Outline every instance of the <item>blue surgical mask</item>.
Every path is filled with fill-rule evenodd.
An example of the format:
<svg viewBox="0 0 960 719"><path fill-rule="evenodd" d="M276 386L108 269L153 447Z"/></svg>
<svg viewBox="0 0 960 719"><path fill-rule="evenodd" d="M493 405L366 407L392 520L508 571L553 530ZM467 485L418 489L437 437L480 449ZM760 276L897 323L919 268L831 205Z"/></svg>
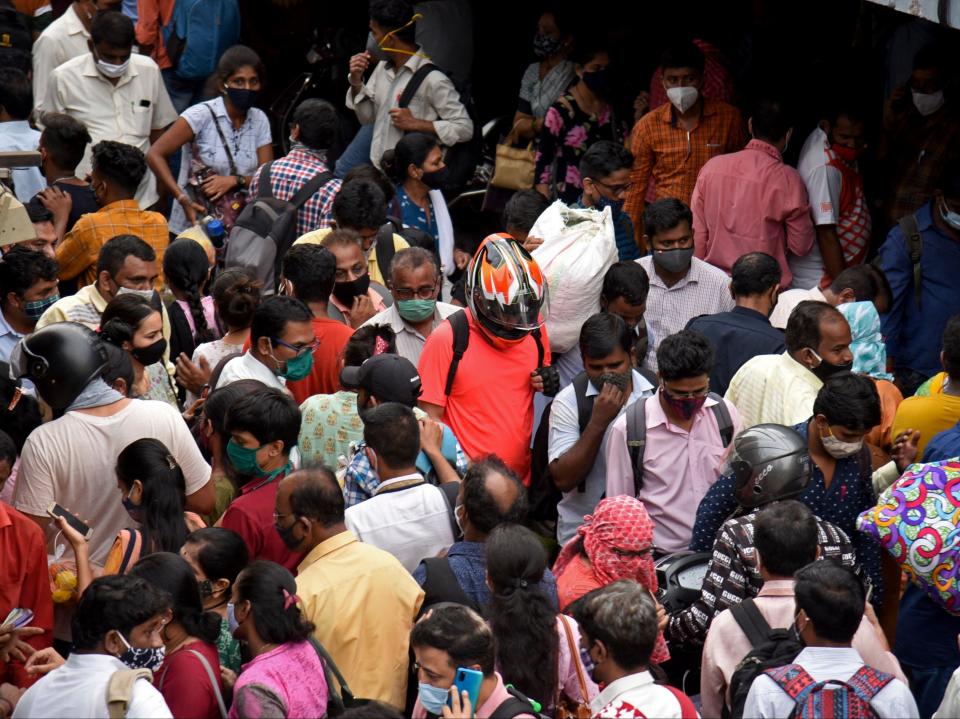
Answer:
<svg viewBox="0 0 960 719"><path fill-rule="evenodd" d="M447 705L447 701L449 697L449 689L434 686L423 682L419 682L418 687L418 696L421 704L427 712L436 715L442 715L443 707Z"/></svg>
<svg viewBox="0 0 960 719"><path fill-rule="evenodd" d="M239 624L235 616L235 607L234 603L230 602L227 605L227 618L229 631L232 636L239 627Z"/></svg>
<svg viewBox="0 0 960 719"><path fill-rule="evenodd" d="M943 220L954 229L960 231L960 213L949 210L945 202L941 200L941 206L940 210Z"/></svg>

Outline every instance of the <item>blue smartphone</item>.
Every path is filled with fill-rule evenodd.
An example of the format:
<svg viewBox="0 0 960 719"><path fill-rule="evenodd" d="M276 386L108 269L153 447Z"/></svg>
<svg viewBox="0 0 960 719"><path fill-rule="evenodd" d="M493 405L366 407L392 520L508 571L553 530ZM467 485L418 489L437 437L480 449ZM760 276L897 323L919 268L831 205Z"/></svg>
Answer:
<svg viewBox="0 0 960 719"><path fill-rule="evenodd" d="M477 703L483 678L482 672L465 668L457 668L455 675L453 686L456 687L458 694L462 694L463 690L467 692L471 703L473 716L476 716ZM448 705L450 701L448 698Z"/></svg>

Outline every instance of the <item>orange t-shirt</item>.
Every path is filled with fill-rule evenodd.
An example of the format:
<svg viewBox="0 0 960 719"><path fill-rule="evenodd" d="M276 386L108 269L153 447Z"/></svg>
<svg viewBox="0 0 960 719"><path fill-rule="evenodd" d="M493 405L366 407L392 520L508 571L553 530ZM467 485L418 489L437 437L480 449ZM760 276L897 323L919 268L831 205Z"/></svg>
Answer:
<svg viewBox="0 0 960 719"><path fill-rule="evenodd" d="M303 403L307 398L316 394L333 394L340 390L339 371L339 361L341 353L354 331L351 327L333 319L315 317L312 321L315 335L320 344L313 352L313 368L309 376L296 382L287 382L286 386L298 403Z"/></svg>
<svg viewBox="0 0 960 719"><path fill-rule="evenodd" d="M595 576L592 566L578 553L575 558L565 567L563 572L556 577L557 585L558 601L561 612L565 611L568 606L595 589L603 586L601 581Z"/></svg>
<svg viewBox="0 0 960 719"><path fill-rule="evenodd" d="M469 321L470 331L468 348L459 364L451 394L447 397L444 391L453 354L453 335L449 320L444 321L428 337L420 358L418 369L422 384L421 401L446 408L442 418L458 439L468 457L475 458L491 453L496 454L529 485L530 459L534 391L531 385L531 374L537 367L538 352L535 339L528 335L522 342L500 349L491 345L477 326L470 312L465 311ZM544 365L550 364L549 342L544 326L542 340L545 352Z"/></svg>

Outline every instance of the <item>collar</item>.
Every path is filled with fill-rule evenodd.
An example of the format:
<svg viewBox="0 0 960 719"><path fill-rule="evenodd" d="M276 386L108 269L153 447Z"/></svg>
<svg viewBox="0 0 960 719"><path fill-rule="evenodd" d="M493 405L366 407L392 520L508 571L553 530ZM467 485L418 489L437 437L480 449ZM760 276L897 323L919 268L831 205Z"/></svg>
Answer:
<svg viewBox="0 0 960 719"><path fill-rule="evenodd" d="M12 520L7 510L7 506L4 502L0 501L0 529L2 529L12 525Z"/></svg>
<svg viewBox="0 0 960 719"><path fill-rule="evenodd" d="M95 671L103 672L107 670L114 671L128 668L120 660L110 654L102 653L93 653L81 654L73 651L68 657L66 661L66 667L76 670L85 671Z"/></svg>
<svg viewBox="0 0 960 719"><path fill-rule="evenodd" d="M381 481L374 493L374 497L382 493L386 494L392 491L399 491L424 484L423 476L418 472L412 473L393 478L389 480ZM403 484L408 486L399 486Z"/></svg>
<svg viewBox="0 0 960 719"><path fill-rule="evenodd" d="M668 99L663 106L665 110L661 120L675 128L679 128L679 113L673 105ZM697 126L691 132L699 127L699 123L706 117L717 114L717 105L709 98L703 96L701 91L700 97L701 101L701 109Z"/></svg>
<svg viewBox="0 0 960 719"><path fill-rule="evenodd" d="M730 313L742 316L743 317L760 321L770 326L769 318L755 310L747 307L736 305Z"/></svg>
<svg viewBox="0 0 960 719"><path fill-rule="evenodd" d="M300 144L293 149L283 158L291 163L316 165L319 173L325 172L329 172L329 168L327 164L326 151L310 149Z"/></svg>
<svg viewBox="0 0 960 719"><path fill-rule="evenodd" d="M314 547L304 558L298 566L298 574L302 573L313 564L316 563L325 557L349 545L359 541L357 537L349 530L344 531L322 542Z"/></svg>
<svg viewBox="0 0 960 719"><path fill-rule="evenodd" d="M934 200L931 200L914 213L917 221L918 228L921 233L928 232L935 232L941 237L954 241L935 224L933 217L933 211L940 211L935 208Z"/></svg>
<svg viewBox="0 0 960 719"><path fill-rule="evenodd" d="M807 646L798 654L793 663L803 665L809 663L814 664L821 663L853 663L864 664L863 658L855 648L851 647L829 647Z"/></svg>
<svg viewBox="0 0 960 719"><path fill-rule="evenodd" d="M63 16L63 21L68 35L82 34L86 38L90 39L90 35L77 14L77 7L75 3L71 5L69 12L65 12Z"/></svg>
<svg viewBox="0 0 960 719"><path fill-rule="evenodd" d="M633 399L650 390L656 389L648 380L635 369L631 369L632 390L630 398ZM592 383L588 381L585 396L588 397L599 395L599 391Z"/></svg>
<svg viewBox="0 0 960 719"><path fill-rule="evenodd" d="M240 495L246 495L271 483L282 479L294 469L289 459L286 463L273 473L260 476L250 481L241 488Z"/></svg>
<svg viewBox="0 0 960 719"><path fill-rule="evenodd" d="M612 702L620 695L630 691L634 691L654 684L654 679L649 671L643 671L620 678L612 682L590 702L590 709L595 716L603 708Z"/></svg>
<svg viewBox="0 0 960 719"><path fill-rule="evenodd" d="M782 155L778 149L768 142L754 138L748 142L745 149L758 151L768 155L781 163L783 162Z"/></svg>
<svg viewBox="0 0 960 719"><path fill-rule="evenodd" d="M31 128L28 120L12 120L1 123L4 133L14 133L37 132Z"/></svg>
<svg viewBox="0 0 960 719"><path fill-rule="evenodd" d="M79 299L89 301L101 315L104 311L108 302L104 296L99 291L96 282L81 289L75 296Z"/></svg>
<svg viewBox="0 0 960 719"><path fill-rule="evenodd" d="M412 76L422 65L431 61L419 55L411 55L405 63L398 68L394 67L392 63L386 62L385 72L388 74L388 77L395 78L404 71L408 70ZM423 53L422 49L418 44L416 52Z"/></svg>
<svg viewBox="0 0 960 719"><path fill-rule="evenodd" d="M82 71L83 76L88 77L97 78L110 85L112 89L117 89L128 83L139 74L134 59L137 53L132 53L130 57L130 62L125 73L119 79L115 86L110 80L101 74L97 68L92 52L88 51L85 60Z"/></svg>
<svg viewBox="0 0 960 719"><path fill-rule="evenodd" d="M18 332L12 328L12 327L6 319L2 311L0 311L0 337L11 335L17 338L23 338L25 335Z"/></svg>
<svg viewBox="0 0 960 719"><path fill-rule="evenodd" d="M794 597L794 579L780 579L778 580L769 580L763 584L758 595L764 597Z"/></svg>
<svg viewBox="0 0 960 719"><path fill-rule="evenodd" d="M136 199L127 199L113 202L106 205L100 209L100 212L112 212L122 210L133 210L140 211L140 206Z"/></svg>
<svg viewBox="0 0 960 719"><path fill-rule="evenodd" d="M670 423L662 406L660 400L662 389L658 388L655 394L651 397L651 401L647 403L645 407L646 419L646 425L648 430L654 427L662 425L671 426L675 426ZM709 396L707 396L703 405L694 418L702 417L710 408L718 403L716 400ZM693 425L690 426L692 431Z"/></svg>
<svg viewBox="0 0 960 719"><path fill-rule="evenodd" d="M790 354L789 350L782 353L783 363L789 370L797 374L802 372L816 380L822 385L822 381L808 368L804 365L793 358Z"/></svg>
<svg viewBox="0 0 960 719"><path fill-rule="evenodd" d="M465 541L460 541L453 544L448 551L447 556L449 557L458 555L473 558L477 558L485 562L485 543L481 542Z"/></svg>

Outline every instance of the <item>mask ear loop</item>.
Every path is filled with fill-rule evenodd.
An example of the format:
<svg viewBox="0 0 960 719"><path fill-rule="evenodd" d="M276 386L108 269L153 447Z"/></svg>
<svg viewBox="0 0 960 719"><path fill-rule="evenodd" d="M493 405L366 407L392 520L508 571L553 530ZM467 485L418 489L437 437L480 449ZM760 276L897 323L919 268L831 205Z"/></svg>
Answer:
<svg viewBox="0 0 960 719"><path fill-rule="evenodd" d="M387 48L383 47L383 42L398 32L412 25L419 20L423 19L423 15L419 12L414 14L409 22L402 26L386 33L378 44L381 51L420 57L429 60L430 58L427 54L417 51L412 52L404 50L392 48Z"/></svg>

